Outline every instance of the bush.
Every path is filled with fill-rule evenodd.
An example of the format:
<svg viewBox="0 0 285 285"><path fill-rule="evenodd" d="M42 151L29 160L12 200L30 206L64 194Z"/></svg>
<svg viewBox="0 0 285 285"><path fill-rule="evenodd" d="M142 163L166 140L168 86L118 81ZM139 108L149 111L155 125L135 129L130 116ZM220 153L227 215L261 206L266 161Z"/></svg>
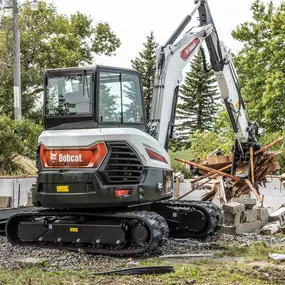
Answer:
<svg viewBox="0 0 285 285"><path fill-rule="evenodd" d="M5 116L0 116L0 172L7 174L14 174L18 172L17 166L10 160L14 154L17 154L29 157L29 158L34 160L37 146L38 137L43 129L41 125L38 125L29 120L15 121Z"/></svg>

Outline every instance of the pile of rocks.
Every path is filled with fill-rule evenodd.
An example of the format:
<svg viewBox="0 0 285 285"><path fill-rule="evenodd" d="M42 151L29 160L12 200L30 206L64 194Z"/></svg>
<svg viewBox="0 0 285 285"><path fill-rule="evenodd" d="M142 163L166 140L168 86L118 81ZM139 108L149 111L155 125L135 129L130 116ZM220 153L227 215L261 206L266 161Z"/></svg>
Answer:
<svg viewBox="0 0 285 285"><path fill-rule="evenodd" d="M221 232L228 234L237 234L257 232L264 226L268 223L269 219L269 214L268 209L256 206L256 200L252 198L232 198L230 202L223 205L222 208L224 216L224 224L221 230Z"/></svg>

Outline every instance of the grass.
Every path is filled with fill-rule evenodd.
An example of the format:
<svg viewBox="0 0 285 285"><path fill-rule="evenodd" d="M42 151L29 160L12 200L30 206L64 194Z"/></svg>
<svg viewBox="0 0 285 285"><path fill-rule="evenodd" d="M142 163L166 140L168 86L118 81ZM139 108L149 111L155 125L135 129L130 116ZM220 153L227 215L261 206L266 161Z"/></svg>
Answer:
<svg viewBox="0 0 285 285"><path fill-rule="evenodd" d="M162 275L126 276L95 276L89 271L53 271L43 268L35 267L31 268L5 269L0 269L0 285L54 285L90 285L98 284L119 285L124 284L128 285L139 284L148 284L155 285L159 284L174 285L181 285L192 284L191 281L195 280L197 284L226 285L231 284L236 285L241 284L246 285L265 284L284 284L285 272L285 265L274 261L267 260L267 252L281 253L285 253L285 247L277 247L271 248L267 247L265 243L259 243L252 246L245 246L241 247L235 246L230 247L224 246L222 251L213 258L196 261L191 261L183 259L179 260L169 260L165 261L158 258L154 258L146 260L140 262L140 266L169 265L174 265L175 273ZM252 261L259 261L261 265L257 267L256 263L251 265Z"/></svg>

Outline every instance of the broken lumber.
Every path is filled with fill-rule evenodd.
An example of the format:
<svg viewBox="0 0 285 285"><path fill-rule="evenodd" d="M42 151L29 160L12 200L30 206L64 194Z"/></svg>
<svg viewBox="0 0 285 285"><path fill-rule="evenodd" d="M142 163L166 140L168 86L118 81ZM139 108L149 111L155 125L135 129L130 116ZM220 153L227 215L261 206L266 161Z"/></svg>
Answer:
<svg viewBox="0 0 285 285"><path fill-rule="evenodd" d="M271 143L263 147L257 151L256 150L255 155L260 154L260 153L265 151L272 147L283 140L285 138L281 137L283 138L279 138L275 140Z"/></svg>
<svg viewBox="0 0 285 285"><path fill-rule="evenodd" d="M258 201L261 202L262 202L262 198L261 197L250 181L247 179L245 180L247 184L250 188L253 193Z"/></svg>
<svg viewBox="0 0 285 285"><path fill-rule="evenodd" d="M189 165L200 169L206 170L206 171L215 173L219 175L224 176L236 181L242 181L242 179L238 177L236 177L232 175L215 169L198 164L190 161L180 160L182 159L175 158L175 160Z"/></svg>

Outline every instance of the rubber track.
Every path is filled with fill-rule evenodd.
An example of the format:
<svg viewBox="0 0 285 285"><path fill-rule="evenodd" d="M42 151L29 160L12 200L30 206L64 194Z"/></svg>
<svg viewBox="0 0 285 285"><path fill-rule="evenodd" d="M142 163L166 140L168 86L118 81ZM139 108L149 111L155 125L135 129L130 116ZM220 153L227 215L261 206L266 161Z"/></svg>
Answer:
<svg viewBox="0 0 285 285"><path fill-rule="evenodd" d="M58 249L104 255L135 255L153 251L158 247L164 244L168 239L169 231L168 226L164 218L154 212L142 211L103 213L72 212L62 211L37 211L39 212L22 213L14 215L8 220L6 227L6 235L8 239L13 245L42 247L43 248ZM101 248L89 246L68 245L53 243L44 244L39 242L26 242L16 241L10 229L12 228L18 227L19 218L32 218L54 216L62 217L65 216L93 216L99 218L104 218L129 219L140 220L148 225L150 232L150 240L148 244L144 246L132 245L127 248L122 247L122 245L118 246L112 245ZM18 218L17 225L14 221Z"/></svg>
<svg viewBox="0 0 285 285"><path fill-rule="evenodd" d="M183 229L177 230L176 228L173 232L170 227L170 237L183 238L203 238L216 233L221 227L223 223L223 216L220 208L216 205L211 202L207 201L202 201L184 200L180 201L172 200L168 200L159 202L173 209L178 208L184 208L186 212L189 208L199 206L199 209L203 209L204 213L208 216L207 228L203 231L199 233L193 232Z"/></svg>

